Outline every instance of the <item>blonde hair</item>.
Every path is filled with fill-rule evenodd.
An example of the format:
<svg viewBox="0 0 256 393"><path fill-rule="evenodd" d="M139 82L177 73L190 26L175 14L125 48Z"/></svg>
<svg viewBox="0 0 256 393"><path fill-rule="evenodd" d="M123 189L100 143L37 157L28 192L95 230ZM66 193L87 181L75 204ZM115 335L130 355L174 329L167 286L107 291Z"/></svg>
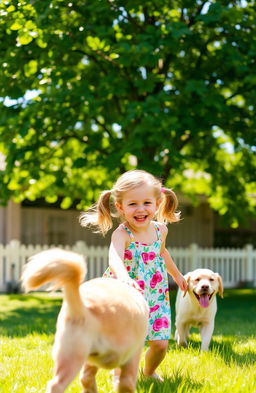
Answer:
<svg viewBox="0 0 256 393"><path fill-rule="evenodd" d="M178 204L177 198L174 192L170 189L162 187L161 181L151 174L143 170L131 170L121 175L116 182L111 190L106 190L101 193L97 203L88 210L80 215L80 224L85 227L94 227L96 232L100 232L104 235L112 228L113 224L112 217L120 217L116 209L113 213L111 202L111 196L115 203L121 203L123 194L128 191L146 184L151 185L155 192L156 199L161 200L159 208L156 214L156 218L159 222L170 223L179 221L181 213L176 211Z"/></svg>

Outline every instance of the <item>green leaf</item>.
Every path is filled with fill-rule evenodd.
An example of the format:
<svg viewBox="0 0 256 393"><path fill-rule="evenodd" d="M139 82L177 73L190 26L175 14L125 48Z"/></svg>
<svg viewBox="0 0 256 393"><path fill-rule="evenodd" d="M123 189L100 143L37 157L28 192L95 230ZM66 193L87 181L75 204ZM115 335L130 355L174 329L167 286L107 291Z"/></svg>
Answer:
<svg viewBox="0 0 256 393"><path fill-rule="evenodd" d="M22 26L19 22L15 21L10 27L10 29L16 31L14 30L18 30L22 28Z"/></svg>
<svg viewBox="0 0 256 393"><path fill-rule="evenodd" d="M6 11L10 13L11 12L15 11L16 7L15 9L14 5L10 5L7 9Z"/></svg>
<svg viewBox="0 0 256 393"><path fill-rule="evenodd" d="M65 197L61 203L61 208L64 209L68 209L72 204L72 198L70 197Z"/></svg>
<svg viewBox="0 0 256 393"><path fill-rule="evenodd" d="M36 73L37 72L38 64L36 60L30 60L26 65L25 63L24 70L25 74L28 78L31 75Z"/></svg>
<svg viewBox="0 0 256 393"><path fill-rule="evenodd" d="M37 38L36 41L37 45L41 48L46 48L48 44L47 44L46 40L45 42L42 38Z"/></svg>
<svg viewBox="0 0 256 393"><path fill-rule="evenodd" d="M30 43L33 39L33 38L29 33L25 32L21 32L20 34L19 32L19 35L17 39L18 43L22 45L26 45Z"/></svg>

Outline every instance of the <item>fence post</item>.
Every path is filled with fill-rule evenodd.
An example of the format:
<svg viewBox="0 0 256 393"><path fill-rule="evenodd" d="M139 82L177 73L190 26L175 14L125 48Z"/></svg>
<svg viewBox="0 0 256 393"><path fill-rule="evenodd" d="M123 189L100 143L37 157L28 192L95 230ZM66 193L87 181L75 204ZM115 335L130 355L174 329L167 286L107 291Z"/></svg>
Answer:
<svg viewBox="0 0 256 393"><path fill-rule="evenodd" d="M85 258L88 250L87 244L83 241L77 241L73 247L72 248L73 251L81 254L82 254Z"/></svg>
<svg viewBox="0 0 256 393"><path fill-rule="evenodd" d="M194 243L190 245L190 256L191 264L190 271L191 271L195 270L198 266L198 257L199 259L198 252L198 248L197 244L194 244Z"/></svg>
<svg viewBox="0 0 256 393"><path fill-rule="evenodd" d="M8 293L17 292L19 292L19 276L20 260L19 262L20 256L20 241L18 240L11 240L9 243L8 247L10 251L6 262L6 289Z"/></svg>
<svg viewBox="0 0 256 393"><path fill-rule="evenodd" d="M245 280L248 282L253 282L254 279L253 274L253 247L251 244L247 244L245 248L246 252L246 275Z"/></svg>
<svg viewBox="0 0 256 393"><path fill-rule="evenodd" d="M19 265L20 245L20 241L18 240L12 240L9 242L10 256L8 270L9 270L8 274L7 278L8 277L10 281L19 280L19 268L18 270Z"/></svg>

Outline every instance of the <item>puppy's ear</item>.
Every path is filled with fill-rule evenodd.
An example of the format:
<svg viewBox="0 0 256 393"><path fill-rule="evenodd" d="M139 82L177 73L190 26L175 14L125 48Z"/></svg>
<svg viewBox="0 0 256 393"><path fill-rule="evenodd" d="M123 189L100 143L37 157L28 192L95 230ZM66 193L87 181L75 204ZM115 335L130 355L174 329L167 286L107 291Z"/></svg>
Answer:
<svg viewBox="0 0 256 393"><path fill-rule="evenodd" d="M221 276L217 273L214 274L216 275L218 282L219 285L218 290L218 294L219 294L222 299L223 297L223 293L224 291L223 286L223 282Z"/></svg>
<svg viewBox="0 0 256 393"><path fill-rule="evenodd" d="M188 273L183 277L186 279L187 283L187 290L184 291L184 292L183 296L184 298L187 293L189 287L190 281L190 273Z"/></svg>

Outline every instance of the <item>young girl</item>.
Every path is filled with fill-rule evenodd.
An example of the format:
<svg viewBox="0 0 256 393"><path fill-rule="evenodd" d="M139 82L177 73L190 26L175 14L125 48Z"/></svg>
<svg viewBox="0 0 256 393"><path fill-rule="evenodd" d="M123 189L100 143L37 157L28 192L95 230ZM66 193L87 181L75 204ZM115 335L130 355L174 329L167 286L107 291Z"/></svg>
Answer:
<svg viewBox="0 0 256 393"><path fill-rule="evenodd" d="M81 215L80 221L82 226L95 226L98 232L105 234L110 230L113 224L110 202L112 196L116 212L122 222L113 233L109 253L109 267L104 275L108 277L117 278L142 291L149 305L150 310L148 335L146 339L149 344L145 357L144 375L163 380L155 371L164 358L166 353L171 331L171 320L167 272L171 275L182 291L187 290L187 283L173 261L165 246L165 242L168 230L165 223L178 222L180 213L176 212L177 204L177 199L173 191L162 187L161 182L152 175L142 170L133 170L125 173L118 179L112 190L103 191L96 205L89 211Z"/></svg>

